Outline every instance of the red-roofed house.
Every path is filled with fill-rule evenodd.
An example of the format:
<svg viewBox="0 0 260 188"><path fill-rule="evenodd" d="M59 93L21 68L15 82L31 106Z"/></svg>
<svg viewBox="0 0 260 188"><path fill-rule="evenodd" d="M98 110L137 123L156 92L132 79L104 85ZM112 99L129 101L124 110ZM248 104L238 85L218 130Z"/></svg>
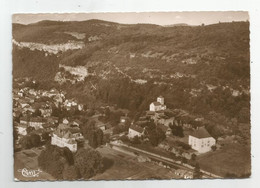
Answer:
<svg viewBox="0 0 260 188"><path fill-rule="evenodd" d="M190 135L189 136L189 144L192 148L200 153L204 153L210 151L212 146L216 144L216 140L212 137L204 127L201 127L196 130Z"/></svg>

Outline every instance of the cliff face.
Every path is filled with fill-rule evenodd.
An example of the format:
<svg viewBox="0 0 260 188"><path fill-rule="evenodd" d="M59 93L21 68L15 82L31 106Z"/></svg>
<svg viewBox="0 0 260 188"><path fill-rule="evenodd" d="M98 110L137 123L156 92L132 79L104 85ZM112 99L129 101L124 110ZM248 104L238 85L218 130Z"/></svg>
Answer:
<svg viewBox="0 0 260 188"><path fill-rule="evenodd" d="M33 51L36 50L47 52L51 54L56 54L60 52L64 52L68 50L73 50L82 49L85 45L83 42L79 41L70 41L66 43L62 44L47 45L45 44L29 42L17 42L17 41L13 39L13 44L14 44L21 48L28 48Z"/></svg>

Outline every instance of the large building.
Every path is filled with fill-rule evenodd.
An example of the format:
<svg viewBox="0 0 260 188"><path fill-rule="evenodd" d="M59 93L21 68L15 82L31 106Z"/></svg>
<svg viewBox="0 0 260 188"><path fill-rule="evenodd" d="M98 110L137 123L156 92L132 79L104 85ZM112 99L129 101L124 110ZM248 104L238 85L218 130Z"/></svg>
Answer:
<svg viewBox="0 0 260 188"><path fill-rule="evenodd" d="M189 136L189 144L191 147L193 149L199 152L200 153L205 153L211 150L211 147L216 144L216 140L212 137L204 127L201 127L196 130L190 135Z"/></svg>
<svg viewBox="0 0 260 188"><path fill-rule="evenodd" d="M157 111L166 110L166 105L164 103L164 98L162 96L158 96L160 97L157 97L157 101L156 102L152 102L150 105L150 111Z"/></svg>
<svg viewBox="0 0 260 188"><path fill-rule="evenodd" d="M51 143L52 145L56 145L60 147L68 147L72 152L76 152L77 150L77 144L76 140L80 139L84 139L83 138L82 134L78 131L74 131L77 129L70 129L68 125L64 124L60 124L55 132L53 132L51 139Z"/></svg>

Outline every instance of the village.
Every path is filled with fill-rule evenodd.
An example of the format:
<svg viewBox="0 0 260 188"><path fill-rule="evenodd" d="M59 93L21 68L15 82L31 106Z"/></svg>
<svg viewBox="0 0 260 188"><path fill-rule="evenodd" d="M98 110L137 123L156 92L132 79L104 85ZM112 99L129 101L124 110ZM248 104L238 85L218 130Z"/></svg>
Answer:
<svg viewBox="0 0 260 188"><path fill-rule="evenodd" d="M151 162L163 168L169 169L174 174L172 178L183 178L187 179L198 178L212 178L221 177L201 169L196 161L198 156L215 151L217 147L216 141L200 123L204 118L198 117L190 121L184 121L188 117L186 111L175 109L167 109L166 103L163 96L158 96L155 101L151 101L147 111L142 113L139 117L131 118L127 110L114 109L112 106L102 106L97 109L88 109L85 105L81 104L75 99L66 98L66 92L53 88L49 90L35 89L31 86L35 85L35 80L26 79L25 81L15 80L16 84L20 87L13 89L13 114L15 134L15 152L19 152L25 149L36 147L42 147L48 143L62 148L67 147L71 152L75 153L81 147L92 146L93 148L106 147L110 150L120 152L126 155L136 157L138 162ZM84 129L85 124L91 124L95 128L91 128L97 132L91 132L101 136L95 136L98 140L93 140L90 129ZM38 141L35 137L39 137Z"/></svg>

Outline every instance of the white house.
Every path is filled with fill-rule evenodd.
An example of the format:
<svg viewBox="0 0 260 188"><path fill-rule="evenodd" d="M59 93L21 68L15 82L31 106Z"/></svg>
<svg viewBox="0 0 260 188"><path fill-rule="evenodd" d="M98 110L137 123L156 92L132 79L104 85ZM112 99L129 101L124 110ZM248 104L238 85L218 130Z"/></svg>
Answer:
<svg viewBox="0 0 260 188"><path fill-rule="evenodd" d="M166 105L164 103L164 98L162 96L158 96L160 97L157 97L157 101L156 102L152 102L150 105L150 111L157 111L166 110Z"/></svg>
<svg viewBox="0 0 260 188"><path fill-rule="evenodd" d="M199 152L200 153L205 153L211 150L211 147L216 144L216 140L212 137L204 127L201 127L196 130L190 135L189 136L189 144L191 147L193 149Z"/></svg>
<svg viewBox="0 0 260 188"><path fill-rule="evenodd" d="M128 136L130 138L134 138L136 136L141 137L144 133L144 128L134 125L132 125L129 127Z"/></svg>

